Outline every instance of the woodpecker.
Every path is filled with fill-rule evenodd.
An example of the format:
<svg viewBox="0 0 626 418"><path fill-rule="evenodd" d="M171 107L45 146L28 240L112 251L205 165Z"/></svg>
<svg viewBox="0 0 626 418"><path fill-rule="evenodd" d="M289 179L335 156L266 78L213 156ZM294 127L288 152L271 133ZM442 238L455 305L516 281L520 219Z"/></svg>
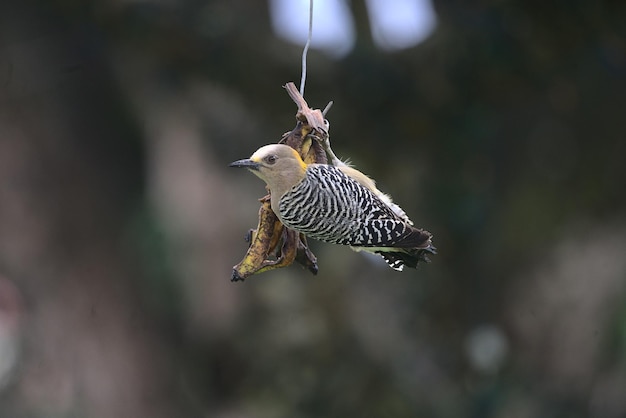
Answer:
<svg viewBox="0 0 626 418"><path fill-rule="evenodd" d="M402 271L405 266L415 268L419 261L429 262L427 254L436 254L436 250L431 241L432 235L427 231L415 227L404 211L387 196L377 189L373 180L357 170L346 165L306 164L292 147L281 144L272 144L261 147L249 158L233 162L229 166L246 168L267 183L271 196L271 208L284 225L309 237L333 244L347 245L356 251L367 251L381 255L388 265L395 270Z"/></svg>

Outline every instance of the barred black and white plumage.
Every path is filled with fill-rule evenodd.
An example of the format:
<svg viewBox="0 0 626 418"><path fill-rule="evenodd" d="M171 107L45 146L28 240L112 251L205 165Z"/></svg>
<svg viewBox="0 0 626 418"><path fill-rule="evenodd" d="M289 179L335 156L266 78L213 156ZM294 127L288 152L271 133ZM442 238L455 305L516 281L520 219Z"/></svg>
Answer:
<svg viewBox="0 0 626 418"><path fill-rule="evenodd" d="M414 227L404 212L385 195L376 189L373 182L357 170L319 164L306 165L291 147L276 144L262 147L250 159L237 161L232 165L247 167L267 183L271 191L272 208L283 224L308 236L325 242L349 246L358 251L362 250L380 254L391 268L402 270L404 266L416 267L419 261L428 261L427 254L435 254L431 241L432 235L428 232Z"/></svg>

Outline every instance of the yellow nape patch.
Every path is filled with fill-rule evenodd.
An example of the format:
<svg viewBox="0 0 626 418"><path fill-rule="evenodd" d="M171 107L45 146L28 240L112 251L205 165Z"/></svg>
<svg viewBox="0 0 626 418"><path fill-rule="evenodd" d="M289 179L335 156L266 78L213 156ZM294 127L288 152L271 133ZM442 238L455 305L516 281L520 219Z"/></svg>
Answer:
<svg viewBox="0 0 626 418"><path fill-rule="evenodd" d="M293 152L294 156L298 162L303 171L305 171L306 170L308 165L304 162L299 154L295 149L291 148L292 152Z"/></svg>

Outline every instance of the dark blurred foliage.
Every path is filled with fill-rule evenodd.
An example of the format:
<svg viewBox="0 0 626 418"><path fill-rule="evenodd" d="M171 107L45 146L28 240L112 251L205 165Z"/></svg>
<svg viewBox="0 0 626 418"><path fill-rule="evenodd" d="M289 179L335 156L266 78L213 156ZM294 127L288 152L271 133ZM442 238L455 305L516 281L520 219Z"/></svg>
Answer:
<svg viewBox="0 0 626 418"><path fill-rule="evenodd" d="M284 43L273 34L265 1L26 1L0 5L0 402L0 417L23 417L608 417L626 417L626 193L626 3L618 1L435 2L439 24L433 36L415 48L393 53L378 50L371 40L364 4L351 2L359 36L353 52L338 61L311 50L306 95L310 106L323 108L330 99L336 102L328 115L334 149L378 181L419 225L433 232L440 252L429 265L399 275L373 259L347 249L312 243L321 268L317 278L295 266L230 284L230 270L245 253L244 233L254 225L263 186L257 179L225 167L292 129L296 108L280 86L299 79L301 46Z"/></svg>

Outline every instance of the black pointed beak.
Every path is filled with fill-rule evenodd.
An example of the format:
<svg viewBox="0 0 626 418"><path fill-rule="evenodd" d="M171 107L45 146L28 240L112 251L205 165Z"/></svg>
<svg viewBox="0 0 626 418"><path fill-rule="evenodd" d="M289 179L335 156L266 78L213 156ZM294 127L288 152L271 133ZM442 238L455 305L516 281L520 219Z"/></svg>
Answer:
<svg viewBox="0 0 626 418"><path fill-rule="evenodd" d="M250 159L243 159L241 160L235 161L229 164L229 167L246 168L252 170L258 170L260 164Z"/></svg>

